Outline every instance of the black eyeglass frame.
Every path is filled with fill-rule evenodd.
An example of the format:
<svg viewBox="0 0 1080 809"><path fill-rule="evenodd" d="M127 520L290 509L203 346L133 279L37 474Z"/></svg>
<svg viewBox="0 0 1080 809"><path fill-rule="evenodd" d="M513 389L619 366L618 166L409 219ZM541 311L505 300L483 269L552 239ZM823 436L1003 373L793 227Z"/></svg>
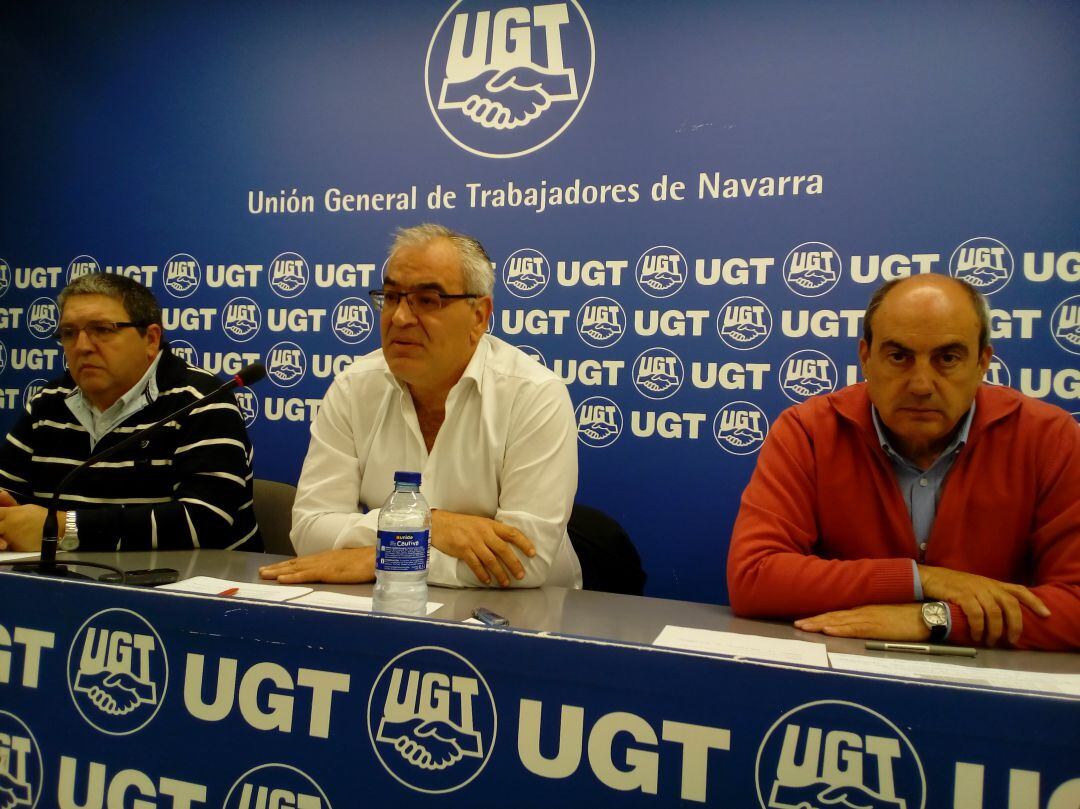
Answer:
<svg viewBox="0 0 1080 809"><path fill-rule="evenodd" d="M411 300L411 296L418 293L432 294L438 296L440 300L440 309L446 306L447 301L462 299L475 299L482 296L471 293L454 294L444 293L434 289L423 288L406 291L394 290L390 293L398 295L409 301L410 308L416 310ZM371 289L368 293L376 310L381 312L384 308L387 290L383 289Z"/></svg>
<svg viewBox="0 0 1080 809"><path fill-rule="evenodd" d="M81 327L76 327L68 325L58 326L51 337L63 345L64 341L62 331L66 329L75 329L71 342L77 342L80 333L92 327L111 326L114 331L109 336L116 333L125 328L132 328L141 329L146 328L149 324L140 322L122 321L94 321ZM88 338L92 340L99 339L94 337L88 332Z"/></svg>

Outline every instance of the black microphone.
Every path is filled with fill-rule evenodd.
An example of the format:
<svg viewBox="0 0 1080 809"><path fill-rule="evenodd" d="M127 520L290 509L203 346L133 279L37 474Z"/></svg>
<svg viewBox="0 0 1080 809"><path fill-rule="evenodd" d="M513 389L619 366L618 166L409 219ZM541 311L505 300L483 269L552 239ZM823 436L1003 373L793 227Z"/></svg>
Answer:
<svg viewBox="0 0 1080 809"><path fill-rule="evenodd" d="M74 468L61 479L52 496L43 526L40 556L38 562L27 564L13 564L16 568L41 575L62 576L71 575L65 566L56 564L56 556L59 538L57 514L62 493L67 485L85 469L109 458L138 441L143 440L167 423L183 416L196 407L236 387L252 385L266 376L266 368L260 363L253 363L243 368L228 381L210 393L192 401L148 427L136 432L114 445L92 456Z"/></svg>

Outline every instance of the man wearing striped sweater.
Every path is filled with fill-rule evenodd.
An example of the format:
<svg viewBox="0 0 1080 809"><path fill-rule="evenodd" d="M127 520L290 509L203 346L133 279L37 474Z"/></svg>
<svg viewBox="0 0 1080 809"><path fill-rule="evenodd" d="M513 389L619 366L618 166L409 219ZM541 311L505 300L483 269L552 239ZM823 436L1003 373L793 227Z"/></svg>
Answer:
<svg viewBox="0 0 1080 809"><path fill-rule="evenodd" d="M78 464L218 387L221 381L173 355L164 339L160 306L147 288L128 278L111 274L93 274L76 279L60 293L57 337L64 350L68 373L45 386L33 399L0 448L0 550L38 551L47 505L61 479ZM251 447L236 402L227 394L197 408L105 462L85 469L61 494L58 518L61 549L85 551L175 549L206 547L257 551L263 549L252 505Z"/></svg>

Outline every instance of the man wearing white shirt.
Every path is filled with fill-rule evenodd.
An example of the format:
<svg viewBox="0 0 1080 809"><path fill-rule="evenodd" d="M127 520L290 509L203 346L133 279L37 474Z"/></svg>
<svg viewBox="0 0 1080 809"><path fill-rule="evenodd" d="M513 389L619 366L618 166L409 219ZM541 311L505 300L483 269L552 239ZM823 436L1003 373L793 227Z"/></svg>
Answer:
<svg viewBox="0 0 1080 809"><path fill-rule="evenodd" d="M559 378L516 348L485 333L491 311L494 277L490 259L478 241L435 224L399 230L390 253L383 289L370 292L380 316L381 349L361 358L334 380L319 410L298 486L291 537L300 557L261 569L262 576L287 583L319 581L359 582L372 580L379 507L392 490L396 470L421 471L423 493L433 509L429 582L449 586L581 586L581 568L565 531L577 485L576 430L569 394Z"/></svg>

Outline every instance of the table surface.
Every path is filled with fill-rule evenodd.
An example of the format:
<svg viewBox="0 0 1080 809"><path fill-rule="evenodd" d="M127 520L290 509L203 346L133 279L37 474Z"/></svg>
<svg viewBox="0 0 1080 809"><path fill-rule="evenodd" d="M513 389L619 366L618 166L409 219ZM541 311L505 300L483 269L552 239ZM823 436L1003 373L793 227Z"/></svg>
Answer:
<svg viewBox="0 0 1080 809"><path fill-rule="evenodd" d="M734 616L728 607L711 604L550 587L509 590L483 589L460 589L431 586L427 600L444 605L428 617L439 620L460 621L470 617L474 607L484 606L506 617L515 629L551 632L565 635L649 645L666 625L682 626L792 640L823 641L830 652L896 658L900 655L865 650L863 640L836 638L798 631L788 622L744 619ZM181 579L202 575L242 582L259 582L258 567L288 557L265 554L215 550L60 554L60 562L82 560L108 564L125 570L164 567L177 568ZM980 648L976 658L944 657L903 654L903 658L929 660L965 666L1066 674L1080 674L1080 654L1035 652ZM370 597L373 585L317 585L307 585L316 589Z"/></svg>

